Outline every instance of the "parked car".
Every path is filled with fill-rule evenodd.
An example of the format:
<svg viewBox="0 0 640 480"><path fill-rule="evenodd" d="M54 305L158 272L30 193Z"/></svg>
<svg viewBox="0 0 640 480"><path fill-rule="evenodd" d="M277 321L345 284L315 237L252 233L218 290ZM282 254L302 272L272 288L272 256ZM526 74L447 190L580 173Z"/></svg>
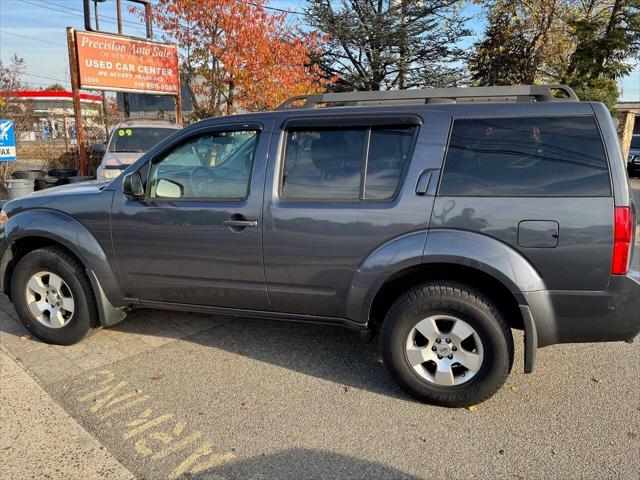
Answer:
<svg viewBox="0 0 640 480"><path fill-rule="evenodd" d="M630 148L628 155L627 165L629 176L640 175L640 134L634 134L632 137Z"/></svg>
<svg viewBox="0 0 640 480"><path fill-rule="evenodd" d="M582 102L565 86L520 86L326 94L292 98L275 111L207 119L190 126L150 149L117 179L97 184L62 187L6 203L0 217L1 281L20 318L31 332L48 342L67 345L78 342L100 326L113 326L132 308L158 308L346 326L369 336L379 334L384 362L392 377L417 399L447 406L468 406L492 397L505 381L514 363L513 329L524 330L524 372L532 372L538 347L571 342L631 341L640 330L640 286L638 272L629 272L636 222L628 178L611 116L602 103Z"/></svg>
<svg viewBox="0 0 640 480"><path fill-rule="evenodd" d="M166 122L154 122L147 120L131 120L119 124L111 131L107 144L92 144L92 153L96 155L104 155L96 173L97 179L112 179L116 177L133 162L154 146L176 132L182 127L175 124Z"/></svg>

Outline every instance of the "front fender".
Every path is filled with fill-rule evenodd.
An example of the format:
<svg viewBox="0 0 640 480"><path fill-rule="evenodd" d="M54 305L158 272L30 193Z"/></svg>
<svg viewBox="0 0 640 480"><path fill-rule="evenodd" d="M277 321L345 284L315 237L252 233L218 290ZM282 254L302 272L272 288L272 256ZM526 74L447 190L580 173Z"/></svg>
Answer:
<svg viewBox="0 0 640 480"><path fill-rule="evenodd" d="M2 233L2 243L5 249L5 255L9 254L13 245L21 239L29 237L39 237L48 239L61 244L76 255L88 271L93 272L106 296L113 305L119 306L124 298L116 276L111 268L105 251L90 231L81 223L75 219L59 211L46 209L29 209L12 215L5 224Z"/></svg>

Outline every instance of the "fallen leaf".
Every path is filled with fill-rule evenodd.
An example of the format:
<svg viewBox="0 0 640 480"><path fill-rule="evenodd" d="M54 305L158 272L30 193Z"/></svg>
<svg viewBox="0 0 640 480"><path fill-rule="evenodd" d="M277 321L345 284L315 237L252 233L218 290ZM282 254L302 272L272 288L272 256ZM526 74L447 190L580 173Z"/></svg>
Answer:
<svg viewBox="0 0 640 480"><path fill-rule="evenodd" d="M467 406L468 411L472 412L476 412L478 409L477 405L472 405L468 407Z"/></svg>
<svg viewBox="0 0 640 480"><path fill-rule="evenodd" d="M512 386L511 389L513 392L518 392L519 390L519 388L515 386Z"/></svg>
<svg viewBox="0 0 640 480"><path fill-rule="evenodd" d="M24 335L19 337L21 341L25 341L30 339L33 338L29 335Z"/></svg>
<svg viewBox="0 0 640 480"><path fill-rule="evenodd" d="M241 407L244 409L249 409L251 405L251 402L247 401L246 402L242 402Z"/></svg>
<svg viewBox="0 0 640 480"><path fill-rule="evenodd" d="M189 478L192 477L192 473L190 472L187 472L183 473L183 475L185 478Z"/></svg>
<svg viewBox="0 0 640 480"><path fill-rule="evenodd" d="M151 379L149 380L156 381L157 381L161 379L163 377L159 376L153 376L149 378Z"/></svg>

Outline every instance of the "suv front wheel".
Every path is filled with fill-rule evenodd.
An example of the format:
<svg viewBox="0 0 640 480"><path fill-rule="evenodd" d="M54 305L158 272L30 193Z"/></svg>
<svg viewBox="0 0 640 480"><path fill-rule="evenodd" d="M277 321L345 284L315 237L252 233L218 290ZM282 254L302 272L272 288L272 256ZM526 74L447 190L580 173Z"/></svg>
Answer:
<svg viewBox="0 0 640 480"><path fill-rule="evenodd" d="M392 377L411 394L422 401L452 407L470 406L481 402L492 396L505 382L512 367L514 351L512 334L501 313L487 296L470 286L457 282L433 281L414 287L396 300L387 314L382 327L381 338L384 362Z"/></svg>
<svg viewBox="0 0 640 480"><path fill-rule="evenodd" d="M18 261L12 276L11 291L12 299L19 317L25 326L35 335L48 343L68 345L78 342L92 333L99 324L96 302L90 282L80 262L64 250L54 247L48 247L29 252Z"/></svg>

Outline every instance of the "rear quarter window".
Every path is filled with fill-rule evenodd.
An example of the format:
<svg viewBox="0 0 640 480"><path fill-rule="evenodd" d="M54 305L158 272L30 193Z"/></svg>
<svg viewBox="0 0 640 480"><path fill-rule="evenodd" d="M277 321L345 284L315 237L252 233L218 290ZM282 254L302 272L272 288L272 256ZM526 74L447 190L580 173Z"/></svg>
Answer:
<svg viewBox="0 0 640 480"><path fill-rule="evenodd" d="M608 166L600 134L594 118L590 116L568 117L531 117L472 119L459 119L454 122L445 160L443 176L439 191L440 195L469 196L607 196L611 194Z"/></svg>

